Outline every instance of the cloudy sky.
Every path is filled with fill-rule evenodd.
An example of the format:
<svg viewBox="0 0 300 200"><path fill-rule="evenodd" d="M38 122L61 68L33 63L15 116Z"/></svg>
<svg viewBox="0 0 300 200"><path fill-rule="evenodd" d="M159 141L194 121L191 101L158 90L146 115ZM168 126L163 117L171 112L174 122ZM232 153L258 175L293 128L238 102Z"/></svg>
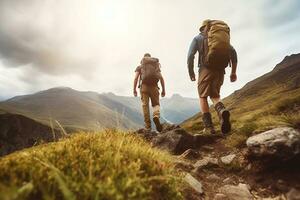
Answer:
<svg viewBox="0 0 300 200"><path fill-rule="evenodd" d="M254 0L250 1L230 0L225 1L213 0L77 0L0 0L0 99L5 99L13 96L35 92L53 87L66 86L81 90L90 90L100 92L113 92L120 95L131 95L134 70L145 52L149 52L154 56L160 58L163 73L166 80L168 95L176 93L191 97L197 97L196 85L189 80L187 71L186 58L188 47L194 36L198 34L198 29L203 19L221 19L227 22L231 28L232 45L237 49L239 62L238 69L238 82L230 84L228 74L221 94L225 96L240 88L249 81L269 71L287 55L300 52L300 0Z"/></svg>

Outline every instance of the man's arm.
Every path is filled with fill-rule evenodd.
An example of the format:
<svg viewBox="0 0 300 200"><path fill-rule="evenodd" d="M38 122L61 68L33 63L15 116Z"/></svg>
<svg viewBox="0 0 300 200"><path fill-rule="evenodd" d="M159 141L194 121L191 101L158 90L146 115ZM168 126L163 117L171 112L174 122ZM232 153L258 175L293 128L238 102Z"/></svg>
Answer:
<svg viewBox="0 0 300 200"><path fill-rule="evenodd" d="M140 73L136 71L135 74L133 88L133 93L136 98L137 95L137 90L136 89L138 82L140 74Z"/></svg>
<svg viewBox="0 0 300 200"><path fill-rule="evenodd" d="M192 81L195 81L194 64L194 58L197 51L197 42L196 38L194 38L189 48L188 55L187 63L188 65L188 69L189 75Z"/></svg>
<svg viewBox="0 0 300 200"><path fill-rule="evenodd" d="M237 79L236 71L237 67L237 55L236 51L232 46L231 57L230 61L231 63L231 73L230 78L231 82L235 82Z"/></svg>
<svg viewBox="0 0 300 200"><path fill-rule="evenodd" d="M162 89L161 97L162 96L163 98L165 95L165 84L164 79L161 73L160 74L160 81Z"/></svg>

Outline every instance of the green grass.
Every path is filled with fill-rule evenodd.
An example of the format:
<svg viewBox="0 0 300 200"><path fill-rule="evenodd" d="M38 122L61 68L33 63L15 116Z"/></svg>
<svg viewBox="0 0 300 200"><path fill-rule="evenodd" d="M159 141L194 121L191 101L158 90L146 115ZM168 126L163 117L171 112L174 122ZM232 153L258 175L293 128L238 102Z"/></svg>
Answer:
<svg viewBox="0 0 300 200"><path fill-rule="evenodd" d="M183 199L181 193L183 185L180 172L174 170L172 159L168 154L152 148L149 144L132 134L110 130L99 133L83 133L75 134L68 138L52 143L42 145L11 154L0 159L0 199L6 200L15 199L62 199L71 200L75 199L86 200L92 199L99 200L145 199Z"/></svg>
<svg viewBox="0 0 300 200"><path fill-rule="evenodd" d="M293 114L289 113L291 114L285 114L281 116L280 121L284 124L291 127L298 129L300 129L300 113Z"/></svg>
<svg viewBox="0 0 300 200"><path fill-rule="evenodd" d="M294 127L300 129L300 88L292 90L286 90L285 86L276 85L276 87L270 87L261 91L259 91L255 94L241 98L237 98L233 95L225 99L224 102L227 107L231 112L232 130L231 134L227 136L225 140L223 141L226 146L234 148L240 148L246 146L245 142L249 136L277 127L284 126ZM203 127L202 116L199 114L182 124L183 128L192 133L199 133ZM211 111L216 129L220 130L219 121L213 108L211 106Z"/></svg>

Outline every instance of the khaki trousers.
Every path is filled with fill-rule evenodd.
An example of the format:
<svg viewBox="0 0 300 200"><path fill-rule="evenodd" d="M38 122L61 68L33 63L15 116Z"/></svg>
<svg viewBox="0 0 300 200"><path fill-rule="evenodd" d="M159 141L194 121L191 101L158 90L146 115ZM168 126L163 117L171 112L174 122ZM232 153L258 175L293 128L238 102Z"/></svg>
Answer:
<svg viewBox="0 0 300 200"><path fill-rule="evenodd" d="M156 86L152 86L144 85L144 83L141 87L141 94L142 106L144 118L145 128L147 129L151 129L151 123L150 114L149 103L151 99L151 103L153 110L153 117L161 118L160 117L160 112L159 93L159 88Z"/></svg>

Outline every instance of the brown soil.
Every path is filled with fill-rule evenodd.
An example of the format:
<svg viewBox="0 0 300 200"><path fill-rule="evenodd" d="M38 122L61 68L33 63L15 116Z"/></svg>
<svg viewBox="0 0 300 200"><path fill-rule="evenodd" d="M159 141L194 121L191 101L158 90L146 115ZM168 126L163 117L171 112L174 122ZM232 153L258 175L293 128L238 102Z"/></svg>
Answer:
<svg viewBox="0 0 300 200"><path fill-rule="evenodd" d="M191 195L188 199L213 199L219 188L227 184L237 185L240 183L248 184L250 186L252 194L257 197L273 197L285 194L292 188L300 188L300 161L298 160L291 161L287 163L283 163L275 165L270 163L263 163L260 161L249 161L245 159L246 149L237 149L227 148L222 142L222 137L214 142L215 143L200 147L197 150L201 156L197 159L189 159L184 161L193 164L202 157L210 156L219 159L223 156L231 154L236 154L237 156L235 160L229 165L220 165L216 167L208 167L195 174L187 170L185 171L190 173L202 183L205 194L201 198ZM217 180L211 180L208 178L212 173L221 178ZM229 177L229 181L222 182Z"/></svg>

